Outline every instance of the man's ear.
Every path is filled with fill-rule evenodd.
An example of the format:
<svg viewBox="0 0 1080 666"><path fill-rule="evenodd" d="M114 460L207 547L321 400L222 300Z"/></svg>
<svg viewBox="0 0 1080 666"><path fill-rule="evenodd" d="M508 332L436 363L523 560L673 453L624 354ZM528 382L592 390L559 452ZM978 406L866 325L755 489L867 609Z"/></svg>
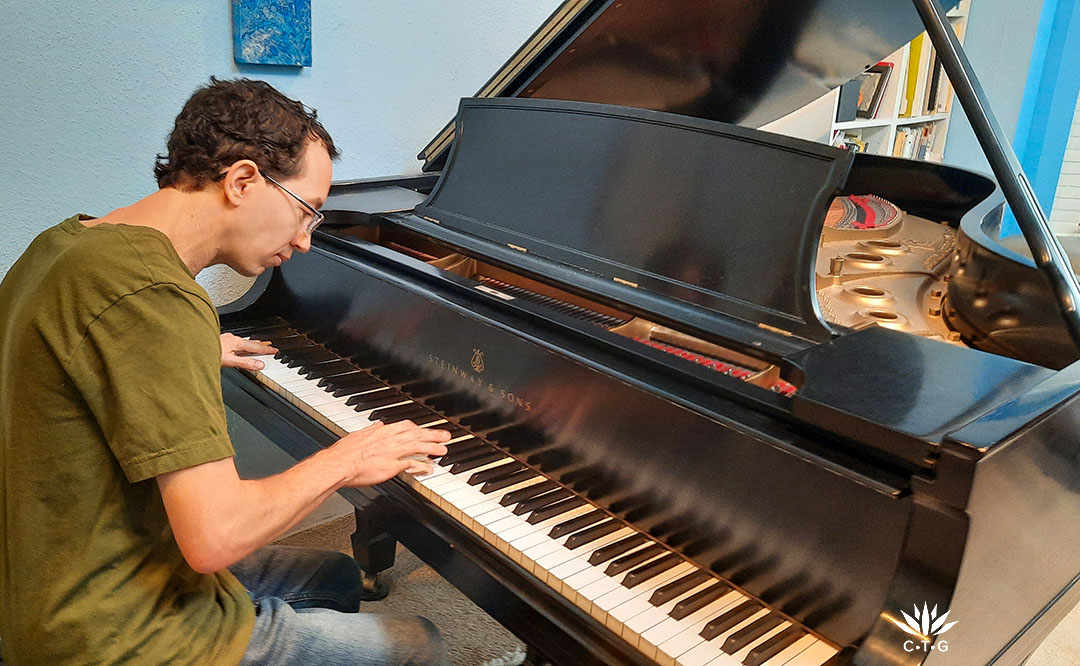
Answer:
<svg viewBox="0 0 1080 666"><path fill-rule="evenodd" d="M251 188L259 183L263 179L256 164L251 160L244 159L233 163L225 172L223 183L224 194L228 202L234 206L239 206L244 197L251 193Z"/></svg>

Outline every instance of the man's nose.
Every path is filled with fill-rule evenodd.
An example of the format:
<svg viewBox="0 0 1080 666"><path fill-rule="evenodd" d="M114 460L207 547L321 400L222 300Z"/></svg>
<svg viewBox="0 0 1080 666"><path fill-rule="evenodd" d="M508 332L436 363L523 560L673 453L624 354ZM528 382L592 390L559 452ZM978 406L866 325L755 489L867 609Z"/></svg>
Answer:
<svg viewBox="0 0 1080 666"><path fill-rule="evenodd" d="M296 250L302 253L306 253L310 249L311 243L311 235L305 230L301 230L294 239L291 244Z"/></svg>

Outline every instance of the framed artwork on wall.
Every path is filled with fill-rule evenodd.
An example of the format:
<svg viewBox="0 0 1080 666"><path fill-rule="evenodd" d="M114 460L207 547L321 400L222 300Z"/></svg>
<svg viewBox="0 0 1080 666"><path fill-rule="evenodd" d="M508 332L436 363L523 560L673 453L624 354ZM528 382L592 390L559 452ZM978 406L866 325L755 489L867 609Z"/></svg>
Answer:
<svg viewBox="0 0 1080 666"><path fill-rule="evenodd" d="M233 41L234 59L237 63L274 65L311 66L311 0L232 0L233 16Z"/></svg>
<svg viewBox="0 0 1080 666"><path fill-rule="evenodd" d="M859 85L859 89L856 113L857 118L871 119L876 117L878 112L881 101L893 68L893 64L888 62L879 62L855 79Z"/></svg>

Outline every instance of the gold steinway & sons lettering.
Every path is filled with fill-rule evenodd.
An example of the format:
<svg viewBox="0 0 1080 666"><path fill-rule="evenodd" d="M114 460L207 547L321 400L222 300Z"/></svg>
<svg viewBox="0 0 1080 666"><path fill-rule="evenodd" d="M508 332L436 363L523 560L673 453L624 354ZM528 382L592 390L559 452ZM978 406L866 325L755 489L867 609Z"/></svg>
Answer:
<svg viewBox="0 0 1080 666"><path fill-rule="evenodd" d="M465 382L498 397L498 398L527 412L532 410L531 402L509 390L486 381L472 370L477 365L475 349L473 356L470 362L472 366L459 366L433 354L428 355L429 363L455 378L456 380Z"/></svg>

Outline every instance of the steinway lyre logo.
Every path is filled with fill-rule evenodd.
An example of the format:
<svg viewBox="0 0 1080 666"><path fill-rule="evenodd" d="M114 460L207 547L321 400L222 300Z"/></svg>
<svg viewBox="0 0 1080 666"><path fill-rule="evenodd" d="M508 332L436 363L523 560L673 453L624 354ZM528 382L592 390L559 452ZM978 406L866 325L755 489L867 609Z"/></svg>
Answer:
<svg viewBox="0 0 1080 666"><path fill-rule="evenodd" d="M474 348L471 360L471 366L475 372L482 373L485 367L484 362L483 352L477 348Z"/></svg>

